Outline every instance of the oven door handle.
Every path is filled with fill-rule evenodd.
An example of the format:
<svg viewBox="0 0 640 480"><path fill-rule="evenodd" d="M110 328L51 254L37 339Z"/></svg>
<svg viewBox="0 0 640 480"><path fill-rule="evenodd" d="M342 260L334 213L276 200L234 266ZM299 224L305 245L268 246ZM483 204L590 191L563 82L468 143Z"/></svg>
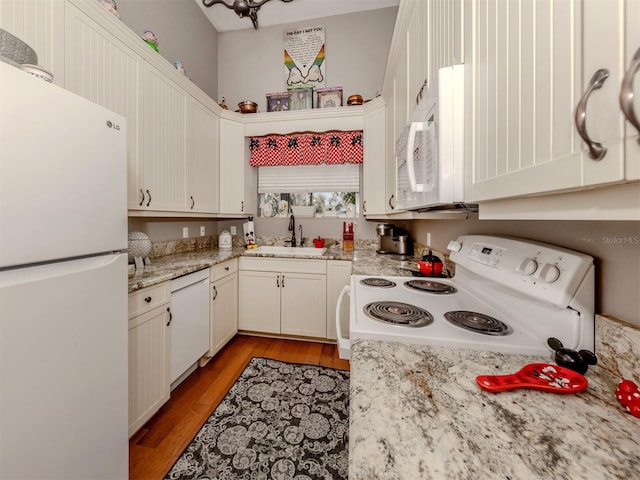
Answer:
<svg viewBox="0 0 640 480"><path fill-rule="evenodd" d="M339 357L343 359L350 359L350 339L343 336L342 328L341 315L342 304L346 295L351 296L351 287L348 285L343 287L338 298L337 302L335 318L336 318L336 334Z"/></svg>

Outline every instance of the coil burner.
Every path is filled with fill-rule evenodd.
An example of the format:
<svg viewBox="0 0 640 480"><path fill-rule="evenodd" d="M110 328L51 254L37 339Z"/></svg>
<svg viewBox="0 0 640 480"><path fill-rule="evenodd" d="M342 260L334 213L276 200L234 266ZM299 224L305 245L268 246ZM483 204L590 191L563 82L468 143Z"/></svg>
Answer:
<svg viewBox="0 0 640 480"><path fill-rule="evenodd" d="M420 291L425 292L437 294L452 294L457 292L456 288L450 285L435 281L429 280L411 280L404 283L405 286L411 289Z"/></svg>
<svg viewBox="0 0 640 480"><path fill-rule="evenodd" d="M452 324L471 331L485 335L502 336L512 333L512 329L508 325L501 321L490 316L475 312L467 311L451 311L444 314L444 317Z"/></svg>
<svg viewBox="0 0 640 480"><path fill-rule="evenodd" d="M396 286L396 283L390 280L382 278L374 277L371 277L360 280L360 284L367 286L386 288L391 288Z"/></svg>
<svg viewBox="0 0 640 480"><path fill-rule="evenodd" d="M365 314L371 318L378 321L395 325L409 327L422 327L431 324L434 320L432 315L427 311L412 305L400 302L384 301L368 303L363 309Z"/></svg>

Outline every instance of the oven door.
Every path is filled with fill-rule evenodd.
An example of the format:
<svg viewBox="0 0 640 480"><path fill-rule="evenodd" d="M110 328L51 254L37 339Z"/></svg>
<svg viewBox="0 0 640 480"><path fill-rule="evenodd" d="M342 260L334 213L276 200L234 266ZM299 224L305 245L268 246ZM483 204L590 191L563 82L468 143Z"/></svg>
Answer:
<svg viewBox="0 0 640 480"><path fill-rule="evenodd" d="M347 330L344 324L349 325L350 321L351 320L342 318L342 307L344 300L347 296L351 299L351 286L348 285L343 287L337 302L335 318L336 318L336 334L338 351L340 359L350 359L350 341ZM348 312L351 312L353 302L350 301Z"/></svg>

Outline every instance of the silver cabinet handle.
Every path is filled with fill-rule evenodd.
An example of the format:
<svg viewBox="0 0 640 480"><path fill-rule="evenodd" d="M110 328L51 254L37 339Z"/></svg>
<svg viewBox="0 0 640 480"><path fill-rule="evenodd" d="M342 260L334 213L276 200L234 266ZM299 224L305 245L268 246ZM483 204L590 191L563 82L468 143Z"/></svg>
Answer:
<svg viewBox="0 0 640 480"><path fill-rule="evenodd" d="M634 110L634 101L633 82L635 74L640 70L640 47L636 52L626 73L622 81L619 99L620 106L626 118L640 134L640 123ZM638 143L640 143L640 138L638 138Z"/></svg>
<svg viewBox="0 0 640 480"><path fill-rule="evenodd" d="M280 288L280 275L277 275L277 288Z"/></svg>
<svg viewBox="0 0 640 480"><path fill-rule="evenodd" d="M367 200L363 201L362 209L363 207L363 213L366 213L366 201Z"/></svg>
<svg viewBox="0 0 640 480"><path fill-rule="evenodd" d="M195 203L193 196L190 196L190 197L192 204L190 208L193 209L194 209Z"/></svg>
<svg viewBox="0 0 640 480"><path fill-rule="evenodd" d="M142 206L144 204L145 198L145 194L143 190L144 189L140 189L141 196L142 196L141 200L139 204L139 206Z"/></svg>
<svg viewBox="0 0 640 480"><path fill-rule="evenodd" d="M586 129L586 110L588 99L593 91L601 88L604 82L609 76L609 71L606 69L599 69L593 76L590 81L587 89L580 100L576 109L575 116L575 122L577 130L580 136L587 145L589 149L589 157L594 160L601 160L606 155L607 149L601 144L590 139Z"/></svg>
<svg viewBox="0 0 640 480"><path fill-rule="evenodd" d="M216 288L214 284L213 289L214 297L213 295L212 300L215 300L217 297L218 293Z"/></svg>
<svg viewBox="0 0 640 480"><path fill-rule="evenodd" d="M169 320L166 325L166 326L170 326L170 325L172 322L172 313L170 309L170 307L167 307L166 311L169 312Z"/></svg>
<svg viewBox="0 0 640 480"><path fill-rule="evenodd" d="M244 212L244 201L242 201L241 204L241 212Z"/></svg>
<svg viewBox="0 0 640 480"><path fill-rule="evenodd" d="M389 206L391 209L395 209L394 205L392 205L392 200L393 200L395 196L393 193L390 197L388 202Z"/></svg>
<svg viewBox="0 0 640 480"><path fill-rule="evenodd" d="M282 286L284 289L285 285L285 276L283 273L282 278Z"/></svg>
<svg viewBox="0 0 640 480"><path fill-rule="evenodd" d="M148 189L147 188L146 192L148 196L148 200L146 204L146 206L149 206L152 199L151 195Z"/></svg>

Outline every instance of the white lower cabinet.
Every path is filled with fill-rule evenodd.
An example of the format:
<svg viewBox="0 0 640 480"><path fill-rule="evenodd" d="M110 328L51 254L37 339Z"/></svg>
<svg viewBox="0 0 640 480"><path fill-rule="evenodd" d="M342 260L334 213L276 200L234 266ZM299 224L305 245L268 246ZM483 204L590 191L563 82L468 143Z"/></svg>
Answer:
<svg viewBox="0 0 640 480"><path fill-rule="evenodd" d="M164 283L129 294L128 346L129 436L131 436L151 418L170 397L170 321L171 317L170 306L170 286L168 281Z"/></svg>
<svg viewBox="0 0 640 480"><path fill-rule="evenodd" d="M339 296L344 286L349 285L352 271L352 261L327 260L327 294L326 298L327 302L327 318L326 316L327 333L326 338L334 340L337 338L336 329L336 308ZM348 323L349 313L348 302L343 302L341 309L341 318L344 323L342 327L343 331L348 331Z"/></svg>
<svg viewBox="0 0 640 480"><path fill-rule="evenodd" d="M210 304L210 348L208 356L213 356L238 332L238 260L234 259L215 266L211 267Z"/></svg>
<svg viewBox="0 0 640 480"><path fill-rule="evenodd" d="M326 338L326 260L258 258L241 257L239 265L239 318L238 325L240 330L264 333L284 334L311 337Z"/></svg>

